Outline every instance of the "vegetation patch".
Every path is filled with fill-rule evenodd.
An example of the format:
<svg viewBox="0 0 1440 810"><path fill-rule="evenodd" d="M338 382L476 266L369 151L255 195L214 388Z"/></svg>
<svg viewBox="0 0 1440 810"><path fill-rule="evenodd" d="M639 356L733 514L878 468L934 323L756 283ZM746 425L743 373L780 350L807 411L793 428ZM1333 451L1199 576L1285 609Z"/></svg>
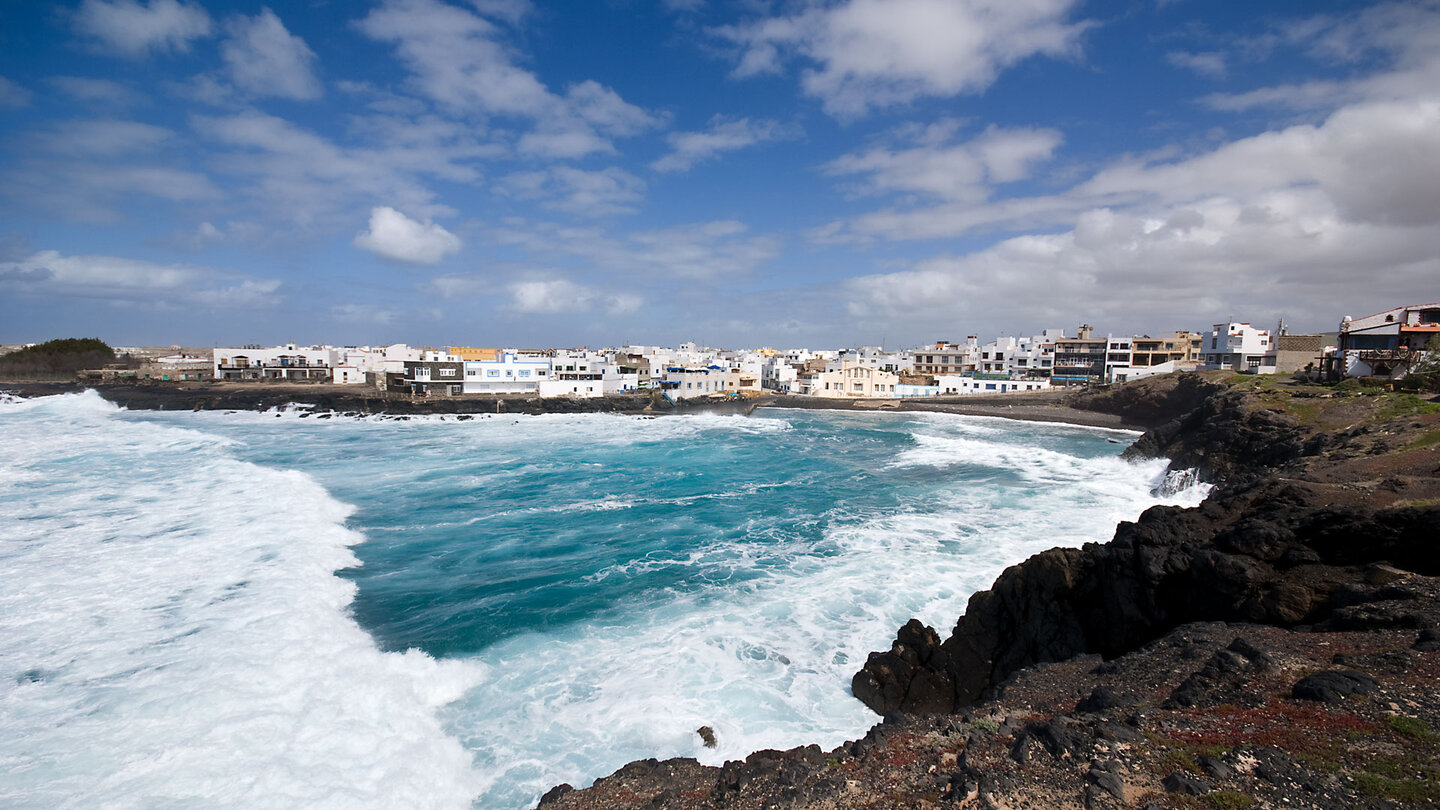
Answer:
<svg viewBox="0 0 1440 810"><path fill-rule="evenodd" d="M1392 716L1387 721L1387 726L1394 731L1417 740L1433 743L1440 739L1425 722L1417 718L1402 716Z"/></svg>
<svg viewBox="0 0 1440 810"><path fill-rule="evenodd" d="M0 374L12 377L31 375L49 376L58 375L68 375L86 368L96 368L116 361L116 356L112 348L97 338L68 338L49 341L20 349L0 356Z"/></svg>
<svg viewBox="0 0 1440 810"><path fill-rule="evenodd" d="M1219 790L1207 794L1201 799L1205 804L1218 810L1246 810L1255 806L1255 800L1246 794L1231 790Z"/></svg>

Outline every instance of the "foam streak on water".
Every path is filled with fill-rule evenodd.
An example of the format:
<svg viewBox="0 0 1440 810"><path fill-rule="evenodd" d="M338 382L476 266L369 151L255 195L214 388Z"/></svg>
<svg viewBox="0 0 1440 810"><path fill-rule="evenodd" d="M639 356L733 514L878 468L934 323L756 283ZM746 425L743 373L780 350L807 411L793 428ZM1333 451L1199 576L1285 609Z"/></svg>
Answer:
<svg viewBox="0 0 1440 810"><path fill-rule="evenodd" d="M859 735L877 719L847 693L850 675L912 615L946 632L969 596L1009 565L1050 546L1103 540L1153 502L1197 503L1205 488L1160 488L1165 465L1120 462L1114 432L930 414L862 414L764 411L752 418L702 416L647 419L606 415L399 420L302 418L293 408L272 413L125 414L89 395L0 404L0 654L1 806L525 807L561 780L581 786L637 757L694 756L713 764L763 748L836 743ZM703 749L696 727L714 727L720 746Z"/></svg>
<svg viewBox="0 0 1440 810"><path fill-rule="evenodd" d="M479 674L475 664L440 664L421 653L385 654L344 614L355 587L331 573L354 562L348 546L363 539L342 525L350 511L303 473L266 469L232 459L216 437L167 426L121 422L100 398L85 394L2 407L0 421L0 696L0 807L465 807L478 784L467 754L436 720L435 709L461 695Z"/></svg>

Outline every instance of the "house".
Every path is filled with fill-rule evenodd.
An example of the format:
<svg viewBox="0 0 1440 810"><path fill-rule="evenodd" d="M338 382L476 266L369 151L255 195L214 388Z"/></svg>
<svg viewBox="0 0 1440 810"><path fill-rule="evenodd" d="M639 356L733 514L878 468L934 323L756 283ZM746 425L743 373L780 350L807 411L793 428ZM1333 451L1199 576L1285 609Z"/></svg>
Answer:
<svg viewBox="0 0 1440 810"><path fill-rule="evenodd" d="M1202 344L1202 367L1208 369L1225 369L1246 373L1270 374L1276 371L1276 347L1269 331L1257 329L1247 322L1228 322L1214 325L1210 334Z"/></svg>
<svg viewBox="0 0 1440 810"><path fill-rule="evenodd" d="M552 365L547 353L512 349L462 347L450 347L449 355L462 363L461 385L463 394L538 394L540 382L551 379Z"/></svg>
<svg viewBox="0 0 1440 810"><path fill-rule="evenodd" d="M900 377L895 373L852 362L844 362L839 367L814 374L803 392L813 396L837 398L866 397L896 397Z"/></svg>
<svg viewBox="0 0 1440 810"><path fill-rule="evenodd" d="M742 392L761 393L760 377L737 370L713 365L701 368L672 367L665 370L664 376L659 382L659 387L673 400L710 396L738 395Z"/></svg>
<svg viewBox="0 0 1440 810"><path fill-rule="evenodd" d="M1052 386L1050 379L1026 379L1016 380L987 377L983 375L975 376L944 375L937 378L937 385L942 396L965 396L979 394L1003 394L1049 390Z"/></svg>
<svg viewBox="0 0 1440 810"><path fill-rule="evenodd" d="M1187 364L1192 368L1200 362L1205 336L1197 332L1183 331L1175 331L1172 336L1153 338L1148 335L1136 335L1131 339L1132 346L1131 369L1141 369L1173 362L1176 368L1185 368Z"/></svg>
<svg viewBox="0 0 1440 810"><path fill-rule="evenodd" d="M216 380L273 380L296 381L328 381L332 376L332 369L335 363L335 350L329 346L300 346L292 343L281 346L267 348L256 345L213 349L213 375Z"/></svg>
<svg viewBox="0 0 1440 810"><path fill-rule="evenodd" d="M1340 325L1333 371L1342 376L1380 376L1396 378L1406 375L1434 336L1440 335L1440 302L1403 306L1359 318L1345 317Z"/></svg>
<svg viewBox="0 0 1440 810"><path fill-rule="evenodd" d="M426 348L420 352L419 359L403 361L404 377L400 388L414 395L425 396L457 396L463 393L465 362L457 355Z"/></svg>

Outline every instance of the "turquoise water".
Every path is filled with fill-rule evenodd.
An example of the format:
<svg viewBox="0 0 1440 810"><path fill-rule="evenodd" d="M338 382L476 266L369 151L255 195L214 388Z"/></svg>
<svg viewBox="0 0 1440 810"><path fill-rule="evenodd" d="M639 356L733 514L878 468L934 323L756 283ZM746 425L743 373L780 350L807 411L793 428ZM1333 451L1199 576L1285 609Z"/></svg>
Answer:
<svg viewBox="0 0 1440 810"><path fill-rule="evenodd" d="M714 764L763 748L836 743L859 735L876 719L848 695L849 675L911 615L946 630L969 596L1008 566L1045 547L1102 540L1153 502L1164 464L1118 461L1128 434L945 415L762 410L752 417L579 415L461 419L313 419L293 413L124 413L89 395L0 404L0 525L6 530L0 569L1 648L0 763L19 776L0 786L0 804L45 807L61 796L77 805L528 807L554 783L585 784L636 757L694 756ZM696 727L716 728L718 749L702 748ZM1166 500L1193 503L1204 493L1191 489Z"/></svg>

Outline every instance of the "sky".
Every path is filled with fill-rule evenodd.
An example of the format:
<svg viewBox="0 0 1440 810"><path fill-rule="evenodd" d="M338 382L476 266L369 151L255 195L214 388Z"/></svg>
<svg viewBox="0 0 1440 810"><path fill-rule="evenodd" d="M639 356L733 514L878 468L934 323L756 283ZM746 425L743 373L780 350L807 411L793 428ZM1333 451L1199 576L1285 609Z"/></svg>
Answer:
<svg viewBox="0 0 1440 810"><path fill-rule="evenodd" d="M901 347L1095 325L1104 334L1159 334L1233 319L1300 332L1334 330L1341 318L1440 298L1440 2L1084 0L325 0L262 3L177 0L0 3L0 344L94 335L114 345L330 343L546 347L697 343L725 347Z"/></svg>

